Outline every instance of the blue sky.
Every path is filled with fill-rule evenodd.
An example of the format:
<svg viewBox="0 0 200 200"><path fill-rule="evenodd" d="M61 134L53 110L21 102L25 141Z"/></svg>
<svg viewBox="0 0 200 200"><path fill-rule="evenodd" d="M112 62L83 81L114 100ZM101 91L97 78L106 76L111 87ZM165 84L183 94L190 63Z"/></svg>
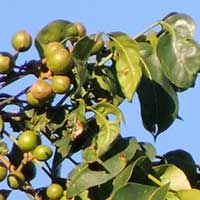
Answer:
<svg viewBox="0 0 200 200"><path fill-rule="evenodd" d="M77 0L69 1L65 0L49 1L45 0L39 1L11 0L1 1L0 18L1 27L0 32L0 51L6 51L13 52L11 45L10 40L15 31L25 29L31 33L33 38L41 28L52 20L59 19L65 19L70 21L83 23L86 26L88 34L100 31L108 32L117 31L123 31L133 36L142 31L157 20L162 18L169 13L174 11L186 13L192 16L197 25L196 39L200 44L200 20L199 3L197 0L167 1L158 0L146 1L140 1L126 0L122 1L110 0L103 0L99 1L93 0ZM200 92L200 82L197 78L196 87L185 92L179 95L180 103L180 115L185 121L176 120L172 126L159 137L155 145L159 154L175 149L182 148L190 152L193 156L197 163L200 163L199 146L200 141L199 116L200 110L199 106ZM152 136L143 129L140 117L140 111L137 97L135 97L132 104L126 103L121 108L124 113L127 123L127 127L122 129L123 135L127 136L132 135L137 137L139 141L146 141L154 143ZM22 59L38 58L34 46L30 51L22 56ZM17 93L16 88L10 87L9 92ZM27 199L23 195L20 199ZM15 199L11 195L9 199ZM44 180L39 180L40 184ZM0 188L2 187L0 182ZM17 198L17 192L15 197Z"/></svg>

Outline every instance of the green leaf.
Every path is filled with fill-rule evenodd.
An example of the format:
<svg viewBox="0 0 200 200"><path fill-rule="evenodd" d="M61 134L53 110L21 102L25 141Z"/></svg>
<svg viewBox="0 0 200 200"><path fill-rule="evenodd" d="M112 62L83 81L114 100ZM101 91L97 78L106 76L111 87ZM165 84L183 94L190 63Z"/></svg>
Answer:
<svg viewBox="0 0 200 200"><path fill-rule="evenodd" d="M139 49L136 41L124 33L119 32L116 32L108 34L108 36L111 40L108 45L112 52L113 50L114 52L114 56L113 58L116 63L116 71L119 82L123 93L128 100L129 101L131 101L140 81L142 73L142 71L140 65L140 60Z"/></svg>
<svg viewBox="0 0 200 200"><path fill-rule="evenodd" d="M46 45L51 42L61 42L66 39L68 38L70 39L77 36L77 29L75 25L72 23L68 21L64 20L56 20L51 22L41 29L41 30L37 35L35 41L35 45L41 57L45 56L43 54L45 46Z"/></svg>
<svg viewBox="0 0 200 200"><path fill-rule="evenodd" d="M200 48L199 46L193 39L189 38L185 38L179 37L173 29L169 24L163 22L162 24L166 30L166 32L159 37L157 48L157 53L161 63L163 71L167 77L175 86L180 91L194 86L194 85L198 71L199 73L200 67Z"/></svg>
<svg viewBox="0 0 200 200"><path fill-rule="evenodd" d="M81 91L82 87L86 81L89 75L89 73L87 69L87 62L90 55L95 42L87 36L78 41L73 50L72 54L72 58L75 65L75 68L73 68L73 71L75 75L77 88L74 95L76 96L73 98L80 98L81 96Z"/></svg>
<svg viewBox="0 0 200 200"><path fill-rule="evenodd" d="M159 176L162 183L163 184L171 183L170 184L170 189L174 191L186 190L191 189L190 183L189 182L186 176L183 171L174 165L170 165L164 164L166 165L161 165L153 167L154 171L155 171L157 176Z"/></svg>
<svg viewBox="0 0 200 200"><path fill-rule="evenodd" d="M152 133L155 138L159 134L167 129L174 121L177 117L179 108L178 103L178 98L176 93L172 87L170 83L164 74L162 70L162 65L159 60L156 51L157 41L157 37L156 39L152 34L151 38L147 37L150 43L145 42L139 43L141 56L143 67L143 76L140 84L137 91L141 107L141 112L143 123L145 128Z"/></svg>
<svg viewBox="0 0 200 200"><path fill-rule="evenodd" d="M191 200L189 199L194 200L199 200L200 196L200 190L196 189L192 189L190 190L186 190L178 191L178 196L180 200Z"/></svg>
<svg viewBox="0 0 200 200"><path fill-rule="evenodd" d="M67 185L67 193L70 198L79 194L83 191L91 187L105 183L111 179L119 174L125 167L129 161L135 154L137 147L137 142L135 138L130 138L132 139L119 139L119 140L113 147L109 153L113 154L111 155L106 154L107 160L106 157L102 158L102 162L103 166L99 164L94 163L89 165L90 164L85 163L78 165L69 175Z"/></svg>
<svg viewBox="0 0 200 200"><path fill-rule="evenodd" d="M67 131L63 131L63 135L60 139L56 140L53 144L57 147L58 147L58 151L61 155L63 159L64 158L69 154L72 144L71 146L71 137L68 133Z"/></svg>
<svg viewBox="0 0 200 200"><path fill-rule="evenodd" d="M89 194L88 190L81 192L79 195L80 200L91 200L88 196L88 192Z"/></svg>
<svg viewBox="0 0 200 200"><path fill-rule="evenodd" d="M183 13L175 13L166 17L164 20L166 22L173 28L177 36L184 38L193 38L195 33L196 27L195 23L191 16L188 15Z"/></svg>
<svg viewBox="0 0 200 200"><path fill-rule="evenodd" d="M142 200L146 200L159 188L152 186L146 185L135 183L129 183L119 189L115 194L112 200ZM165 199L160 199L163 200Z"/></svg>
<svg viewBox="0 0 200 200"><path fill-rule="evenodd" d="M111 200L114 194L117 190L127 184L133 173L133 171L137 164L144 160L144 158L145 157L141 156L138 158L133 162L129 164L126 168L122 170L118 176L117 175L113 182L113 188L112 192L110 196L110 198Z"/></svg>
<svg viewBox="0 0 200 200"><path fill-rule="evenodd" d="M195 184L196 180L197 173L197 169L196 164L193 158L190 153L186 152L186 151L181 149L177 149L177 150L170 151L163 155L163 159L165 163L171 164L175 165L183 171L189 180L192 185Z"/></svg>
<svg viewBox="0 0 200 200"><path fill-rule="evenodd" d="M150 200L166 200L166 197L169 190L169 185L171 184L167 184L165 185L164 185L153 192L152 195L147 199Z"/></svg>
<svg viewBox="0 0 200 200"><path fill-rule="evenodd" d="M156 150L154 146L150 143L145 142L141 142L139 143L140 145L142 150L146 152L145 153L150 160L151 160L155 159L156 155Z"/></svg>
<svg viewBox="0 0 200 200"><path fill-rule="evenodd" d="M123 116L120 110L115 106L111 104L106 102L101 102L103 103L98 103L91 107L88 107L88 109L94 112L96 116L96 120L99 127L99 131L95 143L96 141L96 149L97 155L101 155L107 151L110 146L110 144L112 144L119 134L120 128L120 123L122 119L123 121ZM108 118L110 117L111 119Z"/></svg>

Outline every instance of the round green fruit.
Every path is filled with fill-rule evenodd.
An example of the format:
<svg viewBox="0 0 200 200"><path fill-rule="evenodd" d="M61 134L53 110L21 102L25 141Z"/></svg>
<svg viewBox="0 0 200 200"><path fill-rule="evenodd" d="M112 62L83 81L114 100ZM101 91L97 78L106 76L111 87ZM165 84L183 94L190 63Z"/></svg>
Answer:
<svg viewBox="0 0 200 200"><path fill-rule="evenodd" d="M65 49L65 48L61 43L57 42L51 42L47 44L44 49L44 54L47 58L50 53L50 56L56 51L60 49Z"/></svg>
<svg viewBox="0 0 200 200"><path fill-rule="evenodd" d="M43 145L39 145L34 149L33 154L33 155L37 160L41 161L45 161L49 159L52 155L52 151L50 147Z"/></svg>
<svg viewBox="0 0 200 200"><path fill-rule="evenodd" d="M42 80L39 80L33 84L30 90L31 93L33 97L39 100L43 100L48 98L51 95L52 91L51 87L46 81Z"/></svg>
<svg viewBox="0 0 200 200"><path fill-rule="evenodd" d="M0 163L0 182L4 180L7 175L7 169L5 165L1 162Z"/></svg>
<svg viewBox="0 0 200 200"><path fill-rule="evenodd" d="M47 197L53 200L55 200L60 199L63 195L63 190L62 186L56 183L52 183L54 184L49 185L46 191Z"/></svg>
<svg viewBox="0 0 200 200"><path fill-rule="evenodd" d="M70 65L71 61L71 57L70 52L65 49L57 49L51 53L50 52L46 58L46 64L49 70L53 72L55 74L64 74L68 72L71 67Z"/></svg>
<svg viewBox="0 0 200 200"><path fill-rule="evenodd" d="M26 152L31 151L37 146L40 144L40 139L38 135L35 131L29 130L22 132L18 138L18 145L21 150Z"/></svg>
<svg viewBox="0 0 200 200"><path fill-rule="evenodd" d="M81 37L84 37L86 34L86 29L84 25L80 23L73 23L75 24L78 31L78 35Z"/></svg>
<svg viewBox="0 0 200 200"><path fill-rule="evenodd" d="M12 173L8 175L7 180L8 186L13 189L18 189L22 187L24 185L25 181L25 177L22 172L18 171L16 171L12 172Z"/></svg>
<svg viewBox="0 0 200 200"><path fill-rule="evenodd" d="M69 89L70 88L71 80L68 76L56 75L52 77L52 89L54 93L58 94L62 94L66 93Z"/></svg>
<svg viewBox="0 0 200 200"><path fill-rule="evenodd" d="M1 52L0 55L0 73L2 74L6 74L10 72L11 71L12 71L14 64L14 59L12 55L6 52Z"/></svg>
<svg viewBox="0 0 200 200"><path fill-rule="evenodd" d="M16 32L12 38L12 44L13 48L19 52L22 52L27 50L31 47L32 43L32 39L30 35L27 31L19 31L17 32Z"/></svg>
<svg viewBox="0 0 200 200"><path fill-rule="evenodd" d="M0 195L0 200L6 200L6 198L1 192Z"/></svg>
<svg viewBox="0 0 200 200"><path fill-rule="evenodd" d="M29 104L33 106L37 107L41 105L40 101L33 96L31 92L29 92L26 94L26 98L28 103Z"/></svg>

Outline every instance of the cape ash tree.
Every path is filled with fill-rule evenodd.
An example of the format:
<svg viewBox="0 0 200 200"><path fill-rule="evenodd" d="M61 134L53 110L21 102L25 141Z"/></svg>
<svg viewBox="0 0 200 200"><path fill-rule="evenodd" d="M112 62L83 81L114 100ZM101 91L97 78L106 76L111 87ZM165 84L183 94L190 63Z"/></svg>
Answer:
<svg viewBox="0 0 200 200"><path fill-rule="evenodd" d="M200 69L200 45L194 40L195 24L190 16L180 13L171 13L161 20L159 20L134 38L123 32L97 33L88 35L84 26L80 23L75 23L64 20L54 20L41 29L34 40L34 44L40 59L31 59L22 62L20 55L26 53L32 45L33 41L32 36L26 31L17 31L10 40L16 53L0 52L0 181L4 182L5 188L0 188L0 200L7 199L14 189L24 193L29 199L44 200L48 199L55 200L186 200L200 200L200 180L199 167L189 153L183 150L172 150L162 156L158 156L153 145L147 142L138 142L135 137L123 137L120 133L121 124L126 120L119 106L123 103L132 101L135 94L139 97L141 116L144 128L150 132L155 139L163 132L171 126L175 119L179 118L179 106L177 93L182 92L195 85L195 80ZM36 170L40 168L49 184L39 186L32 183L32 179L42 179ZM74 164L69 174L62 174L65 160ZM32 81L31 85L24 84L24 77L29 77ZM16 94L10 94L7 85L15 88ZM76 159L77 153L81 158L78 162Z"/></svg>

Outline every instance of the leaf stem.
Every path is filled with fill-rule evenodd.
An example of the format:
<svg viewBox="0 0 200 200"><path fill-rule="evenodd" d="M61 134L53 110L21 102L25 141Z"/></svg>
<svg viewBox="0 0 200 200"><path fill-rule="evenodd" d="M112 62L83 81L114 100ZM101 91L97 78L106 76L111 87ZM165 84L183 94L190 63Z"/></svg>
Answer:
<svg viewBox="0 0 200 200"><path fill-rule="evenodd" d="M96 66L102 66L103 65L113 57L113 53L111 53L103 59L98 63L97 62Z"/></svg>
<svg viewBox="0 0 200 200"><path fill-rule="evenodd" d="M152 175L150 174L147 175L148 179L149 179L153 182L159 186L163 186L162 185L161 181Z"/></svg>
<svg viewBox="0 0 200 200"><path fill-rule="evenodd" d="M132 38L134 39L134 40L148 32L152 29L159 25L160 25L160 21L158 21L154 23L147 28L142 32L141 32Z"/></svg>

